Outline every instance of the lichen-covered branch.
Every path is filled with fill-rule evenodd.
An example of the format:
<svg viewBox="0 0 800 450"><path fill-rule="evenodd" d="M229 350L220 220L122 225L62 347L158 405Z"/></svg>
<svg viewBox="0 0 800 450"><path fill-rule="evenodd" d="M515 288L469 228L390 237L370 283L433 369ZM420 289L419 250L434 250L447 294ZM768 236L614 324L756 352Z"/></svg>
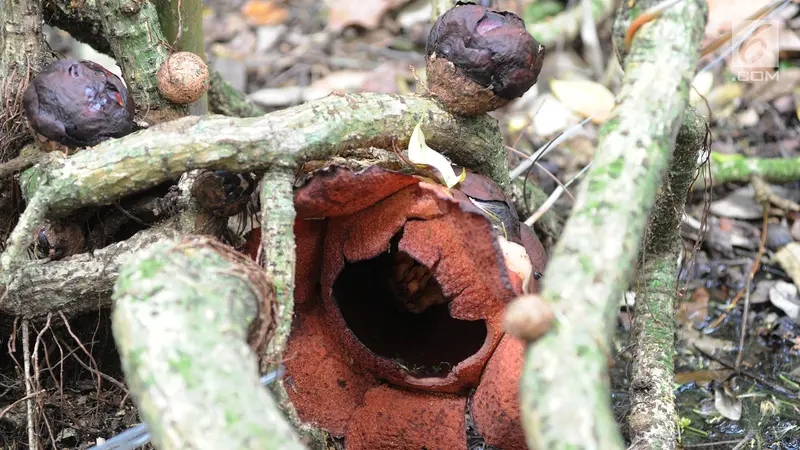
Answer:
<svg viewBox="0 0 800 450"><path fill-rule="evenodd" d="M226 169L233 171L261 170L274 166L297 168L305 161L327 159L349 149L368 147L390 148L394 145L406 146L416 122L422 119L422 128L430 145L448 156L456 163L480 171L505 187L508 183L507 164L497 121L488 116L468 118L453 115L431 100L420 96L404 96L381 94L335 95L256 118L232 118L220 116L189 117L158 125L119 139L107 141L66 159L51 159L23 173L23 193L31 204L40 205L37 209L27 208L12 235L12 243L0 257L4 277L8 277L20 263L19 257L33 235L33 230L48 214L54 218L64 216L81 207L109 204L125 196L176 178L186 171L198 168Z"/></svg>
<svg viewBox="0 0 800 450"><path fill-rule="evenodd" d="M281 364L284 350L290 334L294 307L295 271L296 262L294 229L295 213L293 201L293 190L294 172L291 168L275 167L263 176L261 192L261 204L262 259L267 275L274 285L278 311L275 332L267 347L264 360L267 365ZM262 368L262 372L275 369L267 366Z"/></svg>
<svg viewBox="0 0 800 450"><path fill-rule="evenodd" d="M68 2L45 0L44 5L46 23L60 28L68 32L78 40L91 46L100 53L112 54L107 38L103 35L102 21L95 0L86 0L79 5ZM210 70L211 78L208 94L209 108L213 113L237 117L251 117L263 115L264 111L255 105L240 91L234 88L215 70ZM145 28L145 23L141 23L141 27Z"/></svg>
<svg viewBox="0 0 800 450"><path fill-rule="evenodd" d="M168 55L167 43L161 29L155 5L148 1L126 0L96 0L103 29L127 85L133 96L138 111L149 113L143 118L147 121L157 123L183 116L184 109L167 101L158 91L156 74Z"/></svg>
<svg viewBox="0 0 800 450"><path fill-rule="evenodd" d="M557 320L549 333L528 347L521 389L521 407L528 445L533 449L560 449L575 448L622 449L623 445L610 406L608 367L611 356L608 343L613 332L619 299L630 282L648 217L664 174L668 166L678 130L682 123L705 21L705 1L687 0L671 8L659 19L640 30L625 64L625 73L618 103L612 116L601 129L594 165L579 188L575 205L549 263L543 282L541 297L552 305Z"/></svg>
<svg viewBox="0 0 800 450"><path fill-rule="evenodd" d="M155 0L162 30L169 43L174 46L176 51L184 51L193 53L201 57L205 61L205 48L203 26L203 0L182 0L178 1L166 0ZM208 96L205 92L199 99L188 105L188 113L192 115L203 115L208 113Z"/></svg>
<svg viewBox="0 0 800 450"><path fill-rule="evenodd" d="M147 424L157 449L202 448L299 450L304 448L282 416L269 392L259 384L257 357L248 346L249 325L258 318L262 308L270 308L270 300L260 288L264 286L266 274L253 263L227 248L208 240L186 238L180 242L158 243L122 266L114 291L113 329L127 381L143 419Z"/></svg>
<svg viewBox="0 0 800 450"><path fill-rule="evenodd" d="M800 180L800 158L753 158L740 155L722 155L715 153L711 153L710 163L713 185L715 186L731 182L745 182L753 176L758 176L768 182L777 183L790 183ZM701 178L694 185L694 189L703 188L705 184Z"/></svg>
<svg viewBox="0 0 800 450"><path fill-rule="evenodd" d="M264 111L248 99L246 95L232 86L216 71L212 70L209 89L207 93L209 98L209 107L213 113L236 117L254 117L264 115Z"/></svg>
<svg viewBox="0 0 800 450"><path fill-rule="evenodd" d="M681 250L680 223L687 194L697 169L697 157L704 144L706 133L705 120L690 108L678 135L672 163L662 188L657 197L646 236L644 256L640 267L635 312L631 337L633 359L630 369L630 410L628 421L633 448L644 449L673 450L676 446L677 422L673 391L674 369L673 360L675 352L674 341L675 326L674 315L674 303L678 294L678 269L677 262Z"/></svg>
<svg viewBox="0 0 800 450"><path fill-rule="evenodd" d="M507 167L497 121L487 116L468 118L452 115L427 97L384 94L335 95L256 118L232 118L221 116L189 117L158 125L119 139L107 141L48 167L37 166L24 173L23 194L30 199L39 191L47 188L47 203L53 216L61 216L84 206L108 204L122 196L148 188L177 177L185 171L198 168L224 169L234 171L262 170L279 163L295 167L308 160L329 158L344 150L372 146L390 149L393 142L405 147L417 121L423 119L422 128L430 145L463 166L474 168L497 181L503 186L507 185Z"/></svg>
<svg viewBox="0 0 800 450"><path fill-rule="evenodd" d="M129 260L134 253L151 245L159 240L176 238L179 233L175 227L166 224L161 226L141 231L130 238L93 252L73 256L59 261L39 260L24 265L5 288L7 296L0 295L0 311L9 315L31 318L42 316L57 310L69 315L99 309L110 305L112 288L117 277L120 265Z"/></svg>

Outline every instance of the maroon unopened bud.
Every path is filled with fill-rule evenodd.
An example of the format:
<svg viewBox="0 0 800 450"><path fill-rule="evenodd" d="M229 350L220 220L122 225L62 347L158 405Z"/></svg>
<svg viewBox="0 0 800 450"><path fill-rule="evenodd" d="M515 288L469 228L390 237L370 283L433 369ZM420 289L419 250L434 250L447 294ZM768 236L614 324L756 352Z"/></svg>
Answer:
<svg viewBox="0 0 800 450"><path fill-rule="evenodd" d="M72 148L86 146L92 146L107 139L121 137L133 131L135 106L121 79L100 65L91 61L81 60L60 60L50 64L31 82L25 92L23 101L26 116L31 127L44 140Z"/></svg>
<svg viewBox="0 0 800 450"><path fill-rule="evenodd" d="M73 222L54 222L48 221L37 230L35 237L34 244L37 256L43 257L47 257L51 260L59 260L82 252L85 247L85 239L83 229L77 224Z"/></svg>
<svg viewBox="0 0 800 450"><path fill-rule="evenodd" d="M496 109L521 96L536 83L544 57L544 48L527 32L523 19L510 12L498 12L470 3L459 2L438 18L431 31L426 46L428 87L432 95L438 98L455 112L469 116L482 114Z"/></svg>
<svg viewBox="0 0 800 450"><path fill-rule="evenodd" d="M245 210L250 200L250 196L254 190L256 183L250 175L245 173L239 174L222 170L216 171L207 171L200 174L195 180L192 187L192 194L202 209L220 217L228 217L233 216Z"/></svg>

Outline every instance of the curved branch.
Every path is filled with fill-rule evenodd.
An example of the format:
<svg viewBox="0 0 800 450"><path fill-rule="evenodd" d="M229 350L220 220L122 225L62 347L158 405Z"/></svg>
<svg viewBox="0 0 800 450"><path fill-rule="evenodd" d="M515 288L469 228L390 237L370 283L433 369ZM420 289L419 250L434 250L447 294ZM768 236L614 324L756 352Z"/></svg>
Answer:
<svg viewBox="0 0 800 450"><path fill-rule="evenodd" d="M257 358L248 346L249 323L260 320L261 312L272 308L271 288L264 273L253 263L212 241L194 237L155 245L122 267L114 289L113 329L127 381L156 447L163 449L200 448L300 450L304 448L277 408L274 400L259 382Z"/></svg>
<svg viewBox="0 0 800 450"><path fill-rule="evenodd" d="M615 327L618 301L630 282L648 217L669 162L688 99L688 90L697 59L705 20L705 1L687 0L670 9L659 19L640 31L627 58L620 98L613 116L602 128L593 167L580 187L573 210L545 273L541 297L552 304L557 322L547 335L528 347L521 389L521 408L529 447L553 449L577 448L622 449L623 445L611 408L608 383L609 339Z"/></svg>
<svg viewBox="0 0 800 450"><path fill-rule="evenodd" d="M69 315L93 310L110 305L112 287L117 278L120 265L132 257L135 252L147 248L159 240L176 238L179 234L175 227L166 225L139 232L129 239L90 253L77 255L58 261L40 260L24 265L6 287L6 295L0 298L0 312L15 316L30 318L42 316L57 310Z"/></svg>
<svg viewBox="0 0 800 450"><path fill-rule="evenodd" d="M429 144L461 165L479 170L503 186L507 185L507 164L497 121L487 116L468 118L452 115L427 97L384 94L335 95L256 118L233 118L221 116L189 117L158 125L122 138L105 142L66 159L30 169L23 174L23 193L30 200L37 192L47 197L45 201L53 217L63 216L81 207L108 204L121 197L176 178L187 170L203 168L237 171L258 171L276 165L295 168L307 160L329 158L344 150L371 146L389 149L395 140L400 145L406 145L418 120L423 119L422 126Z"/></svg>
<svg viewBox="0 0 800 450"><path fill-rule="evenodd" d="M630 376L630 402L631 408L628 418L631 442L636 443L633 448L670 450L676 448L677 416L673 391L675 343L674 303L677 299L678 268L676 262L681 251L680 222L684 209L685 200L697 168L698 151L703 148L706 134L705 119L689 109L677 139L673 160L663 186L656 200L647 233L646 254L639 271L638 289L631 338L633 357Z"/></svg>

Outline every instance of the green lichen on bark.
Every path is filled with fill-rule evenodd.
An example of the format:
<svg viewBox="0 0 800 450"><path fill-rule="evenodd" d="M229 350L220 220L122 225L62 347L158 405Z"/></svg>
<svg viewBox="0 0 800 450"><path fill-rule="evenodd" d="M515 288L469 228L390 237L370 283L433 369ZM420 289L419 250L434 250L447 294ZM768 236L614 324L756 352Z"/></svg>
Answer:
<svg viewBox="0 0 800 450"><path fill-rule="evenodd" d="M205 243L185 239L181 242L169 241L154 245L123 266L114 289L113 329L127 381L157 448L304 449L281 415L272 397L259 383L257 358L247 345L248 326L258 315L263 299L253 288L252 276L263 273L255 266L244 272L240 265Z"/></svg>
<svg viewBox="0 0 800 450"><path fill-rule="evenodd" d="M176 51L184 51L193 53L199 56L205 61L205 46L203 28L203 0L155 0L162 30L169 43L174 46ZM188 105L188 113L194 115L203 115L208 113L208 96L205 92L198 100Z"/></svg>
<svg viewBox="0 0 800 450"><path fill-rule="evenodd" d="M263 367L261 371L274 370L274 365L280 362L290 334L294 307L295 270L296 264L294 225L296 215L293 202L293 189L294 173L292 169L278 167L265 173L262 183L261 197L262 213L261 223L263 258L263 264L268 277L274 285L277 299L277 320L275 332L267 347L264 361L272 366Z"/></svg>
<svg viewBox="0 0 800 450"><path fill-rule="evenodd" d="M99 13L105 36L108 41L128 87L132 94L139 113L149 112L145 119L156 118L156 122L181 116L185 108L181 108L169 102L160 95L157 84L156 74L168 55L165 37L161 30L155 5L149 1L129 0L96 0ZM163 115L155 116L155 111L161 111Z"/></svg>
<svg viewBox="0 0 800 450"><path fill-rule="evenodd" d="M393 142L400 146L406 146L419 117L429 145L448 156L455 162L483 173L503 185L507 185L507 164L496 120L489 117L467 118L452 115L426 97L379 94L349 94L341 96L332 96L255 118L234 118L219 116L189 117L158 125L119 139L107 141L64 160L55 167L34 167L25 174L25 180L47 180L45 185L24 185L23 191L30 195L49 186L47 202L54 216L67 214L83 206L109 204L121 197L175 178L187 170L199 168L224 169L234 171L263 170L277 164L289 164L294 168L306 161L327 159L344 150L367 147L391 148Z"/></svg>
<svg viewBox="0 0 800 450"><path fill-rule="evenodd" d="M710 163L713 185L720 185L731 182L744 182L753 176L758 176L768 182L775 183L790 183L800 180L800 158L759 158L745 157L741 155L726 155L711 153ZM704 181L700 179L695 185L695 189L705 187Z"/></svg>
<svg viewBox="0 0 800 450"><path fill-rule="evenodd" d="M630 440L643 448L672 450L676 447L677 423L673 390L674 368L673 359L675 351L674 342L675 325L674 316L674 306L678 293L678 271L677 262L681 249L679 229L685 201L696 172L698 153L706 144L706 121L693 110L689 108L677 139L673 160L666 178L656 200L646 236L645 255L640 266L634 318L631 339L633 358L630 375L630 400L631 408L628 418Z"/></svg>
<svg viewBox="0 0 800 450"><path fill-rule="evenodd" d="M208 94L211 111L216 114L220 114L235 117L250 117L263 116L265 112L249 100L246 95L232 86L216 71L211 71L211 79Z"/></svg>
<svg viewBox="0 0 800 450"><path fill-rule="evenodd" d="M688 99L688 86L693 74L704 25L705 4L697 0L689 0L676 5L650 26L642 29L626 61L625 73L617 106L610 121L602 128L593 166L577 193L573 211L548 265L541 296L553 306L558 321L548 334L528 347L521 389L521 406L528 444L531 449L562 449L575 448L622 449L623 445L610 406L608 375L609 342L615 323L618 302L630 282L649 214L668 164Z"/></svg>

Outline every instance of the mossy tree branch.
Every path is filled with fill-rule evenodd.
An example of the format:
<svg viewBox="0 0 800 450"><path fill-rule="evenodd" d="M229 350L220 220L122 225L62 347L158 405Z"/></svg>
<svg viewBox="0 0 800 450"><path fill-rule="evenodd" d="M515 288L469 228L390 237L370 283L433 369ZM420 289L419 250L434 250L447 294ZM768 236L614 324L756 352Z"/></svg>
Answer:
<svg viewBox="0 0 800 450"><path fill-rule="evenodd" d="M169 43L174 44L176 51L184 51L194 53L206 61L202 14L203 8L203 0L156 0L157 8L162 30ZM208 113L208 96L205 92L198 100L188 105L188 113L194 115L203 115Z"/></svg>
<svg viewBox="0 0 800 450"><path fill-rule="evenodd" d="M278 316L275 332L267 347L264 362L269 365L261 368L263 372L277 369L275 365L280 363L290 334L294 309L294 296L296 263L294 225L296 215L293 202L293 191L294 171L289 167L278 166L267 172L263 178L261 192L262 217L261 222L263 260L266 272L275 287Z"/></svg>
<svg viewBox="0 0 800 450"><path fill-rule="evenodd" d="M608 343L614 329L618 301L630 282L648 217L669 162L688 99L688 90L696 63L705 20L705 3L699 0L688 0L675 5L659 19L639 30L625 64L625 74L618 104L612 116L601 129L594 165L579 188L575 205L549 263L543 282L541 297L552 305L557 320L550 332L528 347L521 387L521 406L528 444L531 449L560 449L575 448L622 449L623 445L610 406L608 363L611 356Z"/></svg>
<svg viewBox="0 0 800 450"><path fill-rule="evenodd" d="M706 131L705 119L689 109L678 136L672 163L663 186L657 197L646 236L645 255L640 265L635 312L631 337L633 356L630 375L630 400L631 408L628 418L631 442L638 448L673 450L676 446L677 426L677 414L675 409L673 383L674 377L674 335L675 331L674 306L678 291L678 260L682 245L679 230L686 199L697 168L698 152L705 145Z"/></svg>
<svg viewBox="0 0 800 450"><path fill-rule="evenodd" d="M296 168L306 161L327 159L346 149L370 147L389 148L393 145L406 146L416 122L422 119L422 128L430 145L448 156L457 164L477 170L495 180L503 187L508 185L507 164L497 121L487 116L468 118L452 115L430 99L419 96L402 96L382 94L359 94L355 95L335 95L260 117L238 119L220 116L189 117L158 125L120 139L107 141L66 159L51 158L23 173L23 193L36 208L27 207L10 239L10 245L0 258L4 277L9 278L20 262L20 256L33 235L33 229L45 216L60 217L82 207L109 204L125 196L176 178L188 170L203 168L224 169L234 171L259 171L275 166Z"/></svg>
<svg viewBox="0 0 800 450"><path fill-rule="evenodd" d="M263 288L270 286L262 270L230 249L201 238L186 238L181 242L163 242L153 246L122 267L114 289L113 329L128 384L157 447L163 449L202 448L300 450L304 448L277 408L274 400L259 383L257 358L248 346L249 325L259 319L263 308L271 308L271 300Z"/></svg>
<svg viewBox="0 0 800 450"><path fill-rule="evenodd" d="M800 180L800 158L754 158L737 155L722 155L711 153L710 163L713 185L715 186L731 182L745 182L754 176L758 176L768 182L777 183L790 183ZM704 181L700 178L694 186L695 190L705 187Z"/></svg>
<svg viewBox="0 0 800 450"><path fill-rule="evenodd" d="M159 20L155 5L148 1L126 0L97 0L97 6L104 34L109 43L127 85L133 96L137 109L141 113L147 112L145 120L157 123L182 116L185 109L166 100L158 91L156 73L168 56L167 42L159 24Z"/></svg>

